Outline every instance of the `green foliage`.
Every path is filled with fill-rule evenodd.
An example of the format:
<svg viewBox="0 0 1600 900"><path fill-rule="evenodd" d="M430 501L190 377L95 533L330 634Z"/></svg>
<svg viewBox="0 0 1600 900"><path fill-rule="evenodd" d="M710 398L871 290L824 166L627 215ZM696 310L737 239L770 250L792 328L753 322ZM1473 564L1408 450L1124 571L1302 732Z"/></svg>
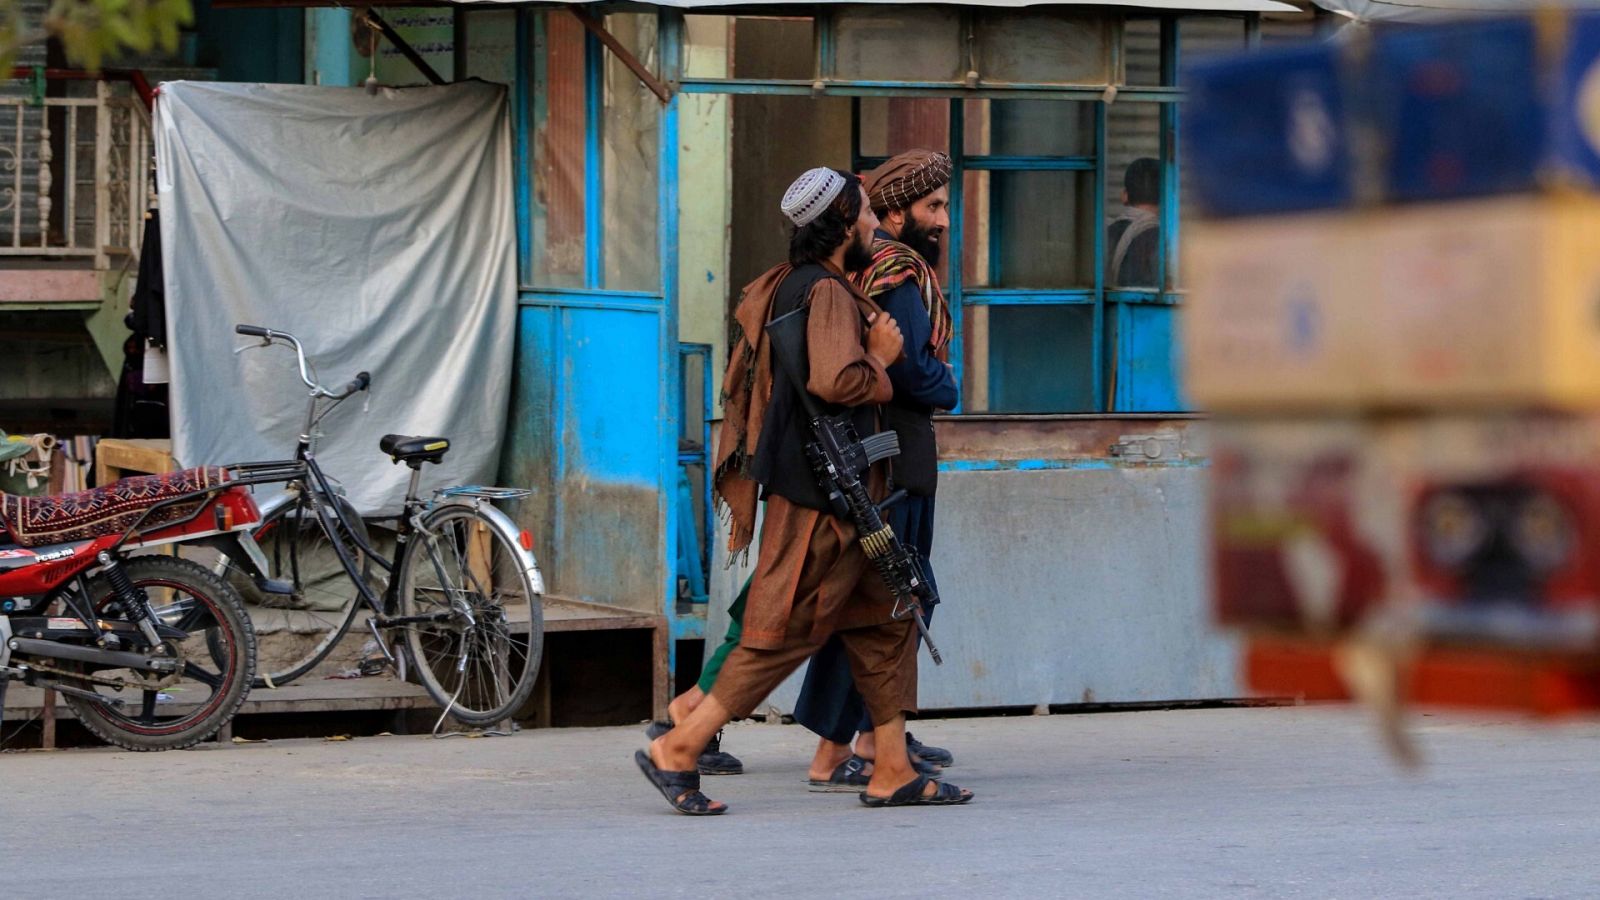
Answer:
<svg viewBox="0 0 1600 900"><path fill-rule="evenodd" d="M177 47L179 27L193 22L190 0L53 0L41 27L31 27L23 20L18 0L0 0L0 69L10 69L18 47L55 37L59 39L70 65L91 70L98 69L105 60L126 52L146 52L156 48L170 52Z"/></svg>

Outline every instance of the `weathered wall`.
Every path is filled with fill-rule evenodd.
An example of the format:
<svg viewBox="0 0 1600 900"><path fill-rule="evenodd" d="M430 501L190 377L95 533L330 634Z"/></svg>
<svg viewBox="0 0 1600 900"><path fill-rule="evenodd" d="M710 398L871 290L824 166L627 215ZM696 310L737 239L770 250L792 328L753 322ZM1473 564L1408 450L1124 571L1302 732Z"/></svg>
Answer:
<svg viewBox="0 0 1600 900"><path fill-rule="evenodd" d="M720 377L726 354L727 333L726 306L729 291L738 289L729 278L729 229L732 184L730 96L685 94L679 96L679 270L678 275L680 340L712 345L712 379ZM696 73L728 74L729 26L718 16L688 16L686 26L690 32L686 64Z"/></svg>
<svg viewBox="0 0 1600 900"><path fill-rule="evenodd" d="M933 562L944 599L931 629L946 661L941 668L922 655L920 701L925 709L1211 699L1241 697L1235 642L1211 628L1208 621L1205 499L1208 474L1188 423L1129 420L1038 421L941 422L943 457ZM1184 450L1159 460L1131 462L1109 456L1108 445L1124 435L1148 433L1176 435ZM742 582L742 571L717 571L707 645L714 646L726 626L725 608ZM792 710L803 669L768 700L782 713ZM994 453L1002 442L1013 450Z"/></svg>

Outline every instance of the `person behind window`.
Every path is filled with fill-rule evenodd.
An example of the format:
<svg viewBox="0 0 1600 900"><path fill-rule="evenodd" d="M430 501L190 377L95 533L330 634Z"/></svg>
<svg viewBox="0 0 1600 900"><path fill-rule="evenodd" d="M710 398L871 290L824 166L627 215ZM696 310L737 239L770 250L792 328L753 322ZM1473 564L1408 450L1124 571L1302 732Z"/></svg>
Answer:
<svg viewBox="0 0 1600 900"><path fill-rule="evenodd" d="M1126 170L1122 198L1125 210L1108 225L1106 243L1108 254L1107 283L1113 286L1158 287L1158 269L1161 180L1161 165L1155 158L1143 157L1133 161Z"/></svg>

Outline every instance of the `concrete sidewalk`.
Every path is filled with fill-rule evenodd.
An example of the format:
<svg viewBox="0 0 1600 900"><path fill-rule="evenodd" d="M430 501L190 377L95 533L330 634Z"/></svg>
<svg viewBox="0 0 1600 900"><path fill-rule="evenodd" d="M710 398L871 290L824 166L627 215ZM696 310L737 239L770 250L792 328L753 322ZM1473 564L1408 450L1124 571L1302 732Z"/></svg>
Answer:
<svg viewBox="0 0 1600 900"><path fill-rule="evenodd" d="M730 728L724 746L744 759L749 775L705 780L708 793L734 807L724 818L694 819L675 815L635 769L630 754L643 743L638 729L557 729L489 739L382 737L343 742L288 741L152 755L100 750L0 754L0 871L5 895L19 897L512 897L733 896L1274 897L1583 897L1600 895L1600 723L1531 727L1519 721L1437 716L1417 719L1429 764L1420 777L1404 776L1381 754L1375 733L1357 712L1336 708L1283 708L926 721L913 728L921 739L957 752L949 779L978 793L975 803L959 808L867 810L851 795L807 793L802 780L814 739L799 727L750 724Z"/></svg>

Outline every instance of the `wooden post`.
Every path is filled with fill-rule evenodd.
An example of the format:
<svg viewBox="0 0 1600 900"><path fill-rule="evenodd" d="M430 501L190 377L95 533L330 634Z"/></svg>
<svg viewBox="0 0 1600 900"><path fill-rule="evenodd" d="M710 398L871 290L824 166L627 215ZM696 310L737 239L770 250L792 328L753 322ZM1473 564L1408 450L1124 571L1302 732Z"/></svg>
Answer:
<svg viewBox="0 0 1600 900"><path fill-rule="evenodd" d="M532 702L533 710L533 728L547 728L553 726L553 698L551 682L551 655L547 645L541 656Z"/></svg>
<svg viewBox="0 0 1600 900"><path fill-rule="evenodd" d="M670 625L665 617L661 617L653 630L653 655L652 702L653 717L658 720L666 720L670 696L672 674L669 670L669 657Z"/></svg>
<svg viewBox="0 0 1600 900"><path fill-rule="evenodd" d="M42 708L42 736L41 745L43 749L54 750L57 746L56 692L52 689L47 688L43 691Z"/></svg>
<svg viewBox="0 0 1600 900"><path fill-rule="evenodd" d="M467 551L467 563L470 575L484 590L493 590L492 548L493 549L492 535L487 525L483 522L474 520L471 526L471 532L468 536Z"/></svg>

